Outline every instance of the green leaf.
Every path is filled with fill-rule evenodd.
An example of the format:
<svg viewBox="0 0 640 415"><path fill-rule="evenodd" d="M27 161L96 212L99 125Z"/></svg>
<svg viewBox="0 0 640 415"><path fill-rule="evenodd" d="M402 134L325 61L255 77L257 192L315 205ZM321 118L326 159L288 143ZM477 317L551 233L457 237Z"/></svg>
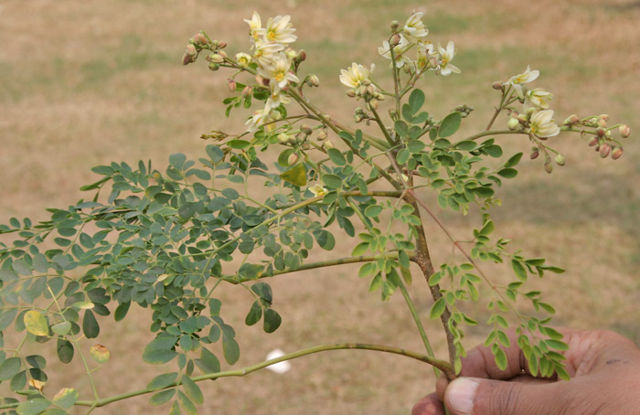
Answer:
<svg viewBox="0 0 640 415"><path fill-rule="evenodd" d="M211 160L215 163L219 162L220 161L224 158L224 152L216 145L215 145L210 144L205 147L207 154Z"/></svg>
<svg viewBox="0 0 640 415"><path fill-rule="evenodd" d="M74 348L72 343L67 340L61 339L59 338L57 342L57 353L59 360L63 363L68 363L72 361L74 354Z"/></svg>
<svg viewBox="0 0 640 415"><path fill-rule="evenodd" d="M507 168L516 166L520 161L524 153L520 152L511 157L505 164L504 167Z"/></svg>
<svg viewBox="0 0 640 415"><path fill-rule="evenodd" d="M278 329L281 324L282 320L280 315L273 309L269 308L264 311L264 315L263 326L264 332L271 333Z"/></svg>
<svg viewBox="0 0 640 415"><path fill-rule="evenodd" d="M491 234L494 230L494 225L493 221L489 220L488 220L480 230L479 233L481 235L486 235L484 236Z"/></svg>
<svg viewBox="0 0 640 415"><path fill-rule="evenodd" d="M448 137L454 134L460 127L462 118L460 112L453 112L445 117L441 122L438 132L439 137Z"/></svg>
<svg viewBox="0 0 640 415"><path fill-rule="evenodd" d="M497 145L491 145L483 147L483 151L489 155L495 158L497 158L502 156L503 152L501 147Z"/></svg>
<svg viewBox="0 0 640 415"><path fill-rule="evenodd" d="M78 391L72 388L62 388L53 398L53 404L63 409L67 410L71 409L79 398L79 394Z"/></svg>
<svg viewBox="0 0 640 415"><path fill-rule="evenodd" d="M335 247L335 239L332 233L323 229L321 229L314 232L314 236L319 246L324 249L330 251Z"/></svg>
<svg viewBox="0 0 640 415"><path fill-rule="evenodd" d="M228 335L224 335L222 340L223 342L223 353L226 361L231 365L235 364L239 358L240 352L239 345L233 337Z"/></svg>
<svg viewBox="0 0 640 415"><path fill-rule="evenodd" d="M26 360L29 365L34 368L44 369L46 366L46 361L44 357L39 355L30 355L26 357Z"/></svg>
<svg viewBox="0 0 640 415"><path fill-rule="evenodd" d="M197 404L203 404L204 398L202 392L198 385L187 375L182 375L181 382L183 387L186 394L191 400Z"/></svg>
<svg viewBox="0 0 640 415"><path fill-rule="evenodd" d="M143 360L148 363L153 364L160 364L168 362L177 356L177 354L174 350L177 339L178 337L163 333L159 335L151 342L146 346L143 352Z"/></svg>
<svg viewBox="0 0 640 415"><path fill-rule="evenodd" d="M569 347L568 346L565 342L559 340L551 339L546 339L548 340L544 340L544 342L549 348L566 351Z"/></svg>
<svg viewBox="0 0 640 415"><path fill-rule="evenodd" d="M173 404L169 413L169 415L180 415L180 408L178 400L174 400Z"/></svg>
<svg viewBox="0 0 640 415"><path fill-rule="evenodd" d="M461 141L455 144L455 148L460 150L467 151L471 151L476 149L478 145L477 144L477 143L471 140L466 140L468 141Z"/></svg>
<svg viewBox="0 0 640 415"><path fill-rule="evenodd" d="M365 216L370 217L375 217L379 216L383 209L382 206L378 205L370 205L365 209L364 214Z"/></svg>
<svg viewBox="0 0 640 415"><path fill-rule="evenodd" d="M409 129L407 124L403 121L398 120L394 123L394 127L397 134L401 137L408 137L409 133Z"/></svg>
<svg viewBox="0 0 640 415"><path fill-rule="evenodd" d="M254 301L245 319L245 324L249 326L256 324L261 318L262 316L262 308L258 300Z"/></svg>
<svg viewBox="0 0 640 415"><path fill-rule="evenodd" d="M403 165L407 162L411 154L408 149L404 148L399 151L398 152L396 156L396 160L398 164Z"/></svg>
<svg viewBox="0 0 640 415"><path fill-rule="evenodd" d="M7 309L3 309L1 313L0 314L0 332L5 330L14 320L17 314L18 310L17 308L11 308Z"/></svg>
<svg viewBox="0 0 640 415"><path fill-rule="evenodd" d="M376 263L374 262L368 262L364 264L363 264L360 269L358 275L360 277L365 277L373 275L378 271L378 267Z"/></svg>
<svg viewBox="0 0 640 415"><path fill-rule="evenodd" d="M24 323L26 328L28 332L36 336L49 336L49 328L47 320L44 314L39 311L35 310L30 310L25 313L24 317Z"/></svg>
<svg viewBox="0 0 640 415"><path fill-rule="evenodd" d="M99 334L100 329L97 321L93 313L90 309L86 309L84 315L83 322L82 329L83 327L83 332L87 338L96 338Z"/></svg>
<svg viewBox="0 0 640 415"><path fill-rule="evenodd" d="M445 309L446 305L446 303L444 297L440 297L432 306L430 312L430 318L433 319L439 318L443 313Z"/></svg>
<svg viewBox="0 0 640 415"><path fill-rule="evenodd" d="M425 101L425 96L424 92L419 89L414 89L411 93L409 97L408 103L410 107L411 112L414 114L418 112L423 105Z"/></svg>
<svg viewBox="0 0 640 415"><path fill-rule="evenodd" d="M239 198L239 193L234 189L230 188L226 188L221 191L221 192L225 197L231 200L234 200Z"/></svg>
<svg viewBox="0 0 640 415"><path fill-rule="evenodd" d="M505 370L507 367L508 363L506 354L502 348L500 348L497 344L493 344L492 351L494 355L495 359L497 365L500 370Z"/></svg>
<svg viewBox="0 0 640 415"><path fill-rule="evenodd" d="M184 154L180 153L174 153L176 154L171 154L169 157L169 164L179 170L183 167L186 160L186 156Z"/></svg>
<svg viewBox="0 0 640 415"><path fill-rule="evenodd" d="M21 361L19 357L12 357L3 361L0 365L0 381L4 381L10 379L17 374L20 370L21 365Z"/></svg>
<svg viewBox="0 0 640 415"><path fill-rule="evenodd" d="M512 259L511 264L514 271L517 277L524 281L525 280L527 279L527 274L526 270L520 261L518 261L514 259Z"/></svg>
<svg viewBox="0 0 640 415"><path fill-rule="evenodd" d="M512 178L517 176L518 172L516 169L510 168L505 168L498 171L498 175L499 175L506 178Z"/></svg>
<svg viewBox="0 0 640 415"><path fill-rule="evenodd" d="M293 184L297 186L305 186L307 183L307 172L304 163L299 163L294 166L280 175L283 180L289 183Z"/></svg>
<svg viewBox="0 0 640 415"><path fill-rule="evenodd" d="M190 415L197 415L197 409L195 405L193 403L182 391L178 391L178 395L180 403L183 409Z"/></svg>
<svg viewBox="0 0 640 415"><path fill-rule="evenodd" d="M128 301L119 304L115 311L114 316L115 321L120 321L124 319L127 314L128 311L130 306L130 302Z"/></svg>
<svg viewBox="0 0 640 415"><path fill-rule="evenodd" d="M11 378L10 387L12 391L19 391L25 388L27 378L26 374L27 370L24 370L19 372Z"/></svg>
<svg viewBox="0 0 640 415"><path fill-rule="evenodd" d="M366 242L361 242L354 248L352 252L352 256L361 256L369 250L370 243Z"/></svg>
<svg viewBox="0 0 640 415"><path fill-rule="evenodd" d="M206 374L216 373L220 371L220 363L217 357L212 353L208 350L203 347L201 350L201 354L199 359L195 359L195 364Z"/></svg>
<svg viewBox="0 0 640 415"><path fill-rule="evenodd" d="M342 152L334 148L327 149L327 153L329 157L336 165L340 165L341 166L346 164L346 160L343 155Z"/></svg>
<svg viewBox="0 0 640 415"><path fill-rule="evenodd" d="M50 403L48 400L40 398L34 398L36 399L31 399L22 402L17 406L16 411L19 415L35 415L39 414L49 407Z"/></svg>
<svg viewBox="0 0 640 415"><path fill-rule="evenodd" d="M167 402L172 399L176 392L176 389L171 388L173 389L169 389L158 392L154 394L153 394L149 400L150 404L155 405L161 405Z"/></svg>
<svg viewBox="0 0 640 415"><path fill-rule="evenodd" d="M171 385L176 381L178 373L176 372L170 372L172 373L167 373L159 375L155 377L148 383L147 388L152 390L165 388Z"/></svg>
<svg viewBox="0 0 640 415"><path fill-rule="evenodd" d="M342 185L342 178L336 175L330 174L326 174L322 176L322 180L325 185L328 189L339 189Z"/></svg>

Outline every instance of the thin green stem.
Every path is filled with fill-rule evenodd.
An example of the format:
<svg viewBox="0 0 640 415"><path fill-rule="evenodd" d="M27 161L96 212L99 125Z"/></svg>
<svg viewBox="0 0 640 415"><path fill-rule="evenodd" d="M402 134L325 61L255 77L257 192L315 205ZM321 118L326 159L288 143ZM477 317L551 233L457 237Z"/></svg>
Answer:
<svg viewBox="0 0 640 415"><path fill-rule="evenodd" d="M479 138L491 135L504 135L515 134L528 135L528 133L523 131L503 130L488 130L473 135L465 138L461 141L466 141L475 140Z"/></svg>
<svg viewBox="0 0 640 415"><path fill-rule="evenodd" d="M192 378L193 381L198 382L211 379L215 379L227 377L241 377L265 368L274 364L321 352L335 350L366 350L375 351L399 355L414 359L431 365L438 368L443 371L452 370L451 366L448 362L436 359L425 355L399 348L381 345L354 343L342 343L338 344L320 345L304 349L273 359L238 369L206 374ZM156 392L163 389L151 389L147 388L93 401L77 401L75 405L82 406L97 407L101 407L117 401ZM17 407L18 403L0 405L0 409L7 409ZM177 381L166 387L165 389L171 388L177 386Z"/></svg>
<svg viewBox="0 0 640 415"><path fill-rule="evenodd" d="M393 147L397 145L397 143L390 135L383 122L381 118L374 107L370 104L369 103L369 108L373 114L376 122L378 125L381 131L387 140L389 144Z"/></svg>

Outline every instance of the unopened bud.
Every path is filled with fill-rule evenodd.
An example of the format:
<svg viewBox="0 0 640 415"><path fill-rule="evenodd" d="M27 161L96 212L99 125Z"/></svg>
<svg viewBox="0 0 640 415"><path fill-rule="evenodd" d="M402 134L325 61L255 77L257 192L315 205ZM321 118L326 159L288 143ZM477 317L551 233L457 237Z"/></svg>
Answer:
<svg viewBox="0 0 640 415"><path fill-rule="evenodd" d="M318 87L319 85L319 79L317 75L313 74L307 78L307 84L313 87Z"/></svg>
<svg viewBox="0 0 640 415"><path fill-rule="evenodd" d="M186 65L192 63L196 61L197 53L195 46L189 43L186 47L183 57L183 65Z"/></svg>
<svg viewBox="0 0 640 415"><path fill-rule="evenodd" d="M599 142L599 141L598 137L593 137L590 141L588 145L591 147L596 146Z"/></svg>
<svg viewBox="0 0 640 415"><path fill-rule="evenodd" d="M264 86L268 86L269 84L269 79L263 77L259 75L256 75L256 82L260 85Z"/></svg>
<svg viewBox="0 0 640 415"><path fill-rule="evenodd" d="M515 118L510 118L507 124L509 129L511 130L515 130L519 128L521 125L519 120Z"/></svg>
<svg viewBox="0 0 640 415"><path fill-rule="evenodd" d="M288 165L294 165L299 159L299 155L295 153L292 153L288 158Z"/></svg>
<svg viewBox="0 0 640 415"><path fill-rule="evenodd" d="M356 95L354 90L347 90L346 93L347 96L352 98Z"/></svg>
<svg viewBox="0 0 640 415"><path fill-rule="evenodd" d="M322 129L318 134L316 138L317 138L318 141L322 141L326 139L328 137L328 133L327 133L326 129Z"/></svg>
<svg viewBox="0 0 640 415"><path fill-rule="evenodd" d="M277 135L277 138L280 143L284 144L288 143L290 139L289 135L288 135L284 133L281 133Z"/></svg>
<svg viewBox="0 0 640 415"><path fill-rule="evenodd" d="M533 147L530 154L530 159L536 159L539 155L539 149L537 147Z"/></svg>
<svg viewBox="0 0 640 415"><path fill-rule="evenodd" d="M306 60L307 56L305 51L304 50L300 50L296 57L296 59L298 62L302 62Z"/></svg>
<svg viewBox="0 0 640 415"><path fill-rule="evenodd" d="M565 119L564 124L565 125L571 125L576 124L580 121L579 117L575 114L573 114L571 115Z"/></svg>
<svg viewBox="0 0 640 415"><path fill-rule="evenodd" d="M494 81L492 85L492 88L496 90L502 90L504 88L503 83L499 81Z"/></svg>
<svg viewBox="0 0 640 415"><path fill-rule="evenodd" d="M207 56L207 61L210 61L208 62L219 64L224 62L224 58L221 54L217 53L212 53Z"/></svg>
<svg viewBox="0 0 640 415"><path fill-rule="evenodd" d="M205 45L209 43L209 42L205 35L201 32L197 33L196 33L191 40L192 40L192 42L202 45Z"/></svg>
<svg viewBox="0 0 640 415"><path fill-rule="evenodd" d="M312 133L312 129L305 125L302 125L300 131L306 135L310 135Z"/></svg>
<svg viewBox="0 0 640 415"><path fill-rule="evenodd" d="M212 71L217 71L220 67L220 65L216 63L210 62L208 66L208 68Z"/></svg>
<svg viewBox="0 0 640 415"><path fill-rule="evenodd" d="M600 137L604 137L606 133L606 130L603 128L598 128L596 131L596 132L599 138Z"/></svg>
<svg viewBox="0 0 640 415"><path fill-rule="evenodd" d="M392 36L391 37L389 43L391 47L395 47L396 46L400 43L401 39L400 35L397 33L396 33Z"/></svg>
<svg viewBox="0 0 640 415"><path fill-rule="evenodd" d="M600 155L602 158L606 158L609 154L611 150L611 146L607 143L605 143L601 145L599 151Z"/></svg>
<svg viewBox="0 0 640 415"><path fill-rule="evenodd" d="M602 114L599 116L600 120L604 120L605 122L608 121L609 117L609 115L607 114Z"/></svg>
<svg viewBox="0 0 640 415"><path fill-rule="evenodd" d="M555 162L560 166L564 166L566 161L564 156L561 154L557 154L555 158Z"/></svg>
<svg viewBox="0 0 640 415"><path fill-rule="evenodd" d="M613 160L616 160L623 156L623 152L624 152L622 148L618 147L612 152L611 156Z"/></svg>
<svg viewBox="0 0 640 415"><path fill-rule="evenodd" d="M619 132L622 138L626 138L630 136L631 130L629 126L625 124L619 126Z"/></svg>
<svg viewBox="0 0 640 415"><path fill-rule="evenodd" d="M553 165L551 161L552 160L548 158L545 162L544 164L544 168L547 173L552 173L553 169Z"/></svg>
<svg viewBox="0 0 640 415"><path fill-rule="evenodd" d="M215 44L217 48L222 49L226 48L227 44L227 42L223 41L215 41Z"/></svg>
<svg viewBox="0 0 640 415"><path fill-rule="evenodd" d="M311 145L309 143L305 142L306 143L303 143L301 147L302 147L303 150L309 150L311 149Z"/></svg>
<svg viewBox="0 0 640 415"><path fill-rule="evenodd" d="M244 97L250 96L252 93L252 87L246 85L242 91L241 95Z"/></svg>
<svg viewBox="0 0 640 415"><path fill-rule="evenodd" d="M328 140L323 143L323 148L326 149L334 148L334 147L333 143L329 140Z"/></svg>
<svg viewBox="0 0 640 415"><path fill-rule="evenodd" d="M232 79L228 79L228 87L231 92L235 92L236 90L237 85L235 81Z"/></svg>
<svg viewBox="0 0 640 415"><path fill-rule="evenodd" d="M399 26L399 22L395 20L393 20L390 25L391 29L392 32L395 33L398 31Z"/></svg>
<svg viewBox="0 0 640 415"><path fill-rule="evenodd" d="M598 122L598 126L602 128L605 128L607 125L607 120L606 120L602 118L600 118Z"/></svg>

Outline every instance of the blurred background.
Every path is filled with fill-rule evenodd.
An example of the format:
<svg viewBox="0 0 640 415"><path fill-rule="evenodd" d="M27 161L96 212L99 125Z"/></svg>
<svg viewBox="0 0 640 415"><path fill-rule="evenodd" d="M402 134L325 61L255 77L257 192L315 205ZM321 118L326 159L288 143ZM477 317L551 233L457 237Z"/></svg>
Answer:
<svg viewBox="0 0 640 415"><path fill-rule="evenodd" d="M97 179L90 167L115 161L150 160L162 167L171 153L180 152L199 158L206 144L198 137L211 129L240 132L244 113L226 120L222 100L227 95L226 72L211 73L203 63L183 67L180 60L188 38L203 29L213 38L228 41L230 53L249 49L245 22L254 9L264 17L290 13L299 39L295 46L308 51L302 70L318 74L322 86L309 95L338 119L349 123L356 103L346 98L337 73L352 62L376 63L380 75L389 64L376 54L393 18L403 22L412 11L423 11L432 42L456 41L455 63L463 74L446 78L427 77L421 86L427 94L427 111L439 118L461 103L477 108L464 126L466 132L485 127L497 95L490 84L521 72L529 65L542 73L535 85L553 91L557 121L574 112L582 116L607 112L613 122L627 122L633 131L620 161L603 160L576 135L555 137L556 147L566 155L568 165L547 176L540 160L523 159L520 175L498 193L504 205L493 210L497 234L509 238L529 256L544 256L568 272L533 283L557 309L556 324L580 328L611 328L640 343L640 280L637 270L640 265L640 146L637 142L640 107L640 2L628 0L515 1L430 0L421 2L398 0L252 1L223 0L199 1L137 0L87 1L0 0L0 224L15 216L46 220L45 207L65 207L86 196L78 188ZM416 400L433 389L433 374L427 366L397 357L362 351L334 351L295 361L285 375L264 371L242 378L203 383L206 399L200 413L235 414L407 414ZM268 352L277 347L289 352L319 343L353 341L389 344L419 351L422 345L399 294L386 303L367 291L369 281L357 279L357 267L343 267L272 279L275 305L285 321L276 334L266 335L258 328L242 327L250 303L241 290L226 289L223 313L236 328L242 352L238 367L263 360ZM142 364L141 350L149 340L147 310L135 309L137 315L118 325L103 317L99 342L111 349L113 358L96 376L100 393L107 396L142 387L154 376L170 369ZM87 381L77 360L64 366L51 358L48 369L50 381L45 390L53 395L61 386L75 386L89 399ZM164 413L169 409L151 408L144 396L99 409L95 413ZM451 245L431 223L426 223L436 265L451 258ZM469 238L471 219L442 212L438 213L458 239ZM420 276L416 275L412 292L424 318L431 303ZM508 152L529 151L529 144L517 136L498 138ZM445 351L437 322L428 322L437 350ZM470 347L487 335L486 327L469 331L467 343ZM511 278L509 268L487 268L498 281ZM481 308L473 314L480 319L487 317ZM424 200L432 204L434 197L425 193ZM346 251L353 244L343 241Z"/></svg>

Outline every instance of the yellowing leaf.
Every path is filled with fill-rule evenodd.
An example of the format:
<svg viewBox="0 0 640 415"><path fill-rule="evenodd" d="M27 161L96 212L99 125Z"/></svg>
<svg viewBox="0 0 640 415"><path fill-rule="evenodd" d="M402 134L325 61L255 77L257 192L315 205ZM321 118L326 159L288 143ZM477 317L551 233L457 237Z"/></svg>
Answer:
<svg viewBox="0 0 640 415"><path fill-rule="evenodd" d="M70 409L75 403L79 397L79 393L75 389L71 388L62 388L53 398L53 403L57 406L66 410Z"/></svg>
<svg viewBox="0 0 640 415"><path fill-rule="evenodd" d="M293 184L297 186L304 186L307 184L307 180L306 169L303 163L300 163L281 174L280 177L287 182Z"/></svg>
<svg viewBox="0 0 640 415"><path fill-rule="evenodd" d="M24 323L27 330L30 333L37 336L48 336L49 332L49 328L47 320L44 314L39 311L35 310L31 310L24 314Z"/></svg>
<svg viewBox="0 0 640 415"><path fill-rule="evenodd" d="M30 379L28 383L29 385L40 392L43 392L43 389L46 383L35 379Z"/></svg>
<svg viewBox="0 0 640 415"><path fill-rule="evenodd" d="M90 354L95 361L99 363L103 363L107 362L110 358L110 350L106 347L100 344L94 344L90 349Z"/></svg>

